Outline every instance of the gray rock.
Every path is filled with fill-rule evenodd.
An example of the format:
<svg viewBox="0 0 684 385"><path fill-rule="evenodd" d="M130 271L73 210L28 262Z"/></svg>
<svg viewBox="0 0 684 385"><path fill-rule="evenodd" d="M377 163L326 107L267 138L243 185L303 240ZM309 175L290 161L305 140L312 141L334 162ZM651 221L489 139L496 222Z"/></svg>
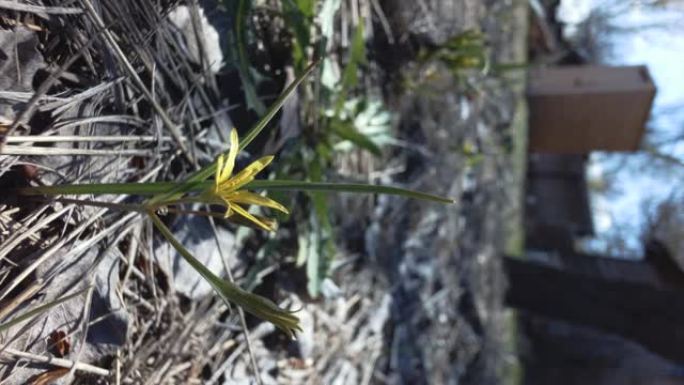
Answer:
<svg viewBox="0 0 684 385"><path fill-rule="evenodd" d="M71 347L64 359L75 359L78 354L78 361L86 363L96 363L125 343L128 328L129 316L116 293L119 282L119 265L117 255L112 251L104 252L97 248L90 248L81 253L71 251L78 250L79 242L72 248L64 248L40 265L35 274L40 277L54 277L46 286L41 297L24 305L15 311L11 319L39 305L85 289L92 281L94 285L88 320L103 319L88 328L88 332L84 340L82 324L86 298L85 293L56 306L30 320L12 327L4 334L8 348L43 356L52 356L48 348L48 338L53 331L62 331L66 333ZM3 355L0 367L0 377L3 385L26 384L31 378L46 371L51 366L17 364L16 359ZM53 382L55 384L69 384L73 379L70 375Z"/></svg>
<svg viewBox="0 0 684 385"><path fill-rule="evenodd" d="M483 2L475 1L422 0L414 2L389 2L384 9L395 33L401 42L407 36L413 36L432 44L439 45L444 43L451 37L463 31L477 27L477 22L484 11Z"/></svg>
<svg viewBox="0 0 684 385"><path fill-rule="evenodd" d="M0 91L20 91L24 92L32 90L32 84L35 73L41 68L45 67L45 63L43 57L37 50L38 40L36 33L24 27L18 27L11 30L0 30ZM6 103L0 100L0 123L8 123L14 120L19 106L12 102Z"/></svg>
<svg viewBox="0 0 684 385"><path fill-rule="evenodd" d="M102 259L95 269L95 294L92 299L91 306L91 319L95 319L104 315L108 315L103 320L89 327L87 341L93 345L102 346L122 346L125 344L129 321L129 315L121 301L120 297L117 293L117 289L119 285L119 278L120 262L115 252L109 252L104 254Z"/></svg>

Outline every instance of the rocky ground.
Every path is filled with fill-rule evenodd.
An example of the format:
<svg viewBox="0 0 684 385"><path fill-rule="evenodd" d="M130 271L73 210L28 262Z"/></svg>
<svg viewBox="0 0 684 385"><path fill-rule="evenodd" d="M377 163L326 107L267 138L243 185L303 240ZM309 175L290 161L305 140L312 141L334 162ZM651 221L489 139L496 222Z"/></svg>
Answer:
<svg viewBox="0 0 684 385"><path fill-rule="evenodd" d="M523 62L526 1L424 1L414 2L357 2L373 15L373 35L367 35L370 74L364 79L369 92L381 97L393 117L391 126L398 143L377 159L357 150L335 158L336 172L343 177L362 177L371 182L393 184L457 198L457 204L448 207L394 197L337 196L331 205L339 248L330 279L323 284L323 298L309 299L293 253L281 252L279 259L264 257L257 243L268 240L253 232L198 217L166 216L178 238L215 272L229 268L239 283L299 311L303 331L291 342L271 325L248 317L249 340L244 339L239 320L154 232L141 215L75 203L20 199L5 193L0 199L0 323L36 306L85 288L84 294L3 332L0 375L5 383L80 383L155 384L168 383L249 384L259 378L262 383L361 384L487 384L513 381L511 328L501 303L504 286L499 258L506 249L519 185L516 175L514 119L519 112L521 75L513 73L469 71L457 79L442 63L415 64L421 46L438 46L454 35L473 28L485 34L492 63ZM178 27L159 16L168 6L130 0L107 4L85 0L77 6L45 3L34 8L6 10L0 43L4 58L0 92L2 126L9 134L0 156L0 187L7 188L31 184L172 180L224 150L225 134L240 118L223 79L217 86L211 65L199 66L196 49ZM62 368L76 361L89 364L68 372L40 362L41 357L63 357ZM218 10L205 3L209 21L222 20ZM296 238L295 230L284 225L279 240ZM54 332L64 332L69 346L55 342ZM104 195L96 199L114 202L129 199Z"/></svg>

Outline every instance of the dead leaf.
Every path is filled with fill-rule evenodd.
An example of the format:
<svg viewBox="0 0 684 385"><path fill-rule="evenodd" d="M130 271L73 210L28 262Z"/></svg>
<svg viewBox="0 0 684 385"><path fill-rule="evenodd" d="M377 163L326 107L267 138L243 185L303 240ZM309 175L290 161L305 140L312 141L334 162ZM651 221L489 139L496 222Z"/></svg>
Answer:
<svg viewBox="0 0 684 385"><path fill-rule="evenodd" d="M48 344L51 348L51 352L57 357L62 358L69 354L70 350L70 344L67 337L65 332L60 330L54 330L50 335L48 339Z"/></svg>
<svg viewBox="0 0 684 385"><path fill-rule="evenodd" d="M36 376L30 380L29 379L28 385L48 385L67 374L70 369L68 368L57 368L48 371Z"/></svg>

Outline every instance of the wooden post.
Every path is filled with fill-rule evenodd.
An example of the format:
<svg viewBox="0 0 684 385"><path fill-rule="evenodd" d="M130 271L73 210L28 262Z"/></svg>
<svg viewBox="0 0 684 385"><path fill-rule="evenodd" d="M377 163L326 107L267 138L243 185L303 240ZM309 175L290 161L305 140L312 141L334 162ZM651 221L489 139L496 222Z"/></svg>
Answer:
<svg viewBox="0 0 684 385"><path fill-rule="evenodd" d="M593 258L604 267L590 269L586 266L575 271L562 269L506 257L503 261L509 284L505 300L509 306L545 316L595 328L607 332L616 334L636 342L653 352L679 363L684 363L684 292L678 289L658 287L650 283L649 274L643 275L636 280L607 278L598 272L606 270L606 266L614 262L624 269L626 263L631 263L634 271L653 271L649 264L641 262L630 262ZM590 261L584 260L585 265Z"/></svg>

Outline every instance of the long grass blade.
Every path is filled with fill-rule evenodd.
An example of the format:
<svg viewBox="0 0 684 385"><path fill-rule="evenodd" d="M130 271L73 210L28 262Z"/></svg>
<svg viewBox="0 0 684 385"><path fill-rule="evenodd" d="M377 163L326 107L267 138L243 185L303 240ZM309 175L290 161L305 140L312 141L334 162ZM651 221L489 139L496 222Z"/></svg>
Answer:
<svg viewBox="0 0 684 385"><path fill-rule="evenodd" d="M275 191L279 190L290 191L315 191L335 193L359 193L380 194L397 195L415 199L431 201L442 203L455 203L454 199L439 196L427 193L410 190L396 187L380 185L345 183L312 182L308 182L285 180L257 180L248 184L245 188L260 190Z"/></svg>
<svg viewBox="0 0 684 385"><path fill-rule="evenodd" d="M347 140L368 151L377 156L381 156L381 150L368 136L341 122L333 122L331 125L332 130L341 138Z"/></svg>
<svg viewBox="0 0 684 385"><path fill-rule="evenodd" d="M287 99L308 76L313 70L318 65L319 61L315 61L308 66L301 75L292 82L271 106L267 112L247 134L240 139L240 145L239 150L242 151L256 138L272 119L284 104Z"/></svg>
<svg viewBox="0 0 684 385"><path fill-rule="evenodd" d="M332 193L350 193L383 194L403 196L408 198L445 203L455 203L454 199L431 194L392 186L349 183L308 182L289 180L256 180L243 187L247 189L275 191L316 191ZM91 184L28 187L11 190L21 195L49 195L116 194L149 195L161 194L179 185L178 183L168 182L158 182L154 183ZM184 192L201 192L213 186L214 181L200 181L183 184Z"/></svg>
<svg viewBox="0 0 684 385"><path fill-rule="evenodd" d="M78 296L79 296L89 289L85 289L47 303L36 307L19 316L16 317L11 320L0 325L0 332L2 332L17 324L21 323L34 317L60 304Z"/></svg>
<svg viewBox="0 0 684 385"><path fill-rule="evenodd" d="M160 194L178 185L178 183L170 182L157 182L153 183L116 183L94 184L74 184L47 186L41 186L18 188L9 191L17 194L26 196L47 195L90 195L113 194L138 195L143 195L143 196Z"/></svg>

